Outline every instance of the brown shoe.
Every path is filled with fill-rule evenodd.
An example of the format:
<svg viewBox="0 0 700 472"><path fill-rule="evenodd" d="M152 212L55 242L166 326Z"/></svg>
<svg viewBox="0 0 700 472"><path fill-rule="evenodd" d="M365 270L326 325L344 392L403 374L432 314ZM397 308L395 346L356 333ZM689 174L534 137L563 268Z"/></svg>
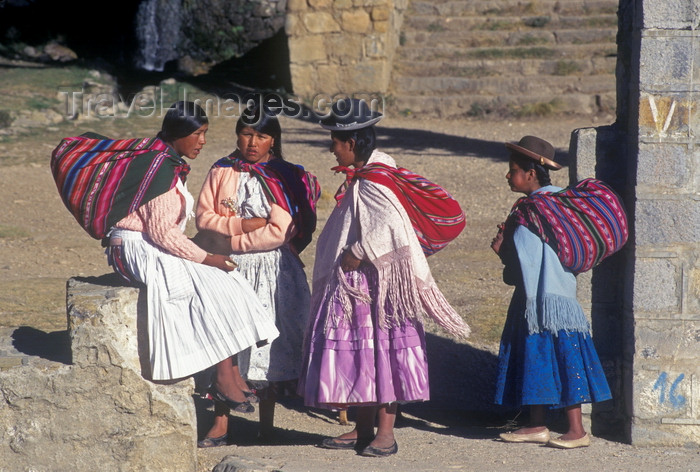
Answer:
<svg viewBox="0 0 700 472"><path fill-rule="evenodd" d="M590 436L587 432L583 437L573 440L565 440L560 438L552 439L547 442L547 446L557 448L566 449L570 449L584 447L588 447L590 444Z"/></svg>
<svg viewBox="0 0 700 472"><path fill-rule="evenodd" d="M550 440L550 432L546 427L544 430L534 433L529 433L525 434L519 433L501 433L500 436L501 440L512 443L534 443L547 444Z"/></svg>

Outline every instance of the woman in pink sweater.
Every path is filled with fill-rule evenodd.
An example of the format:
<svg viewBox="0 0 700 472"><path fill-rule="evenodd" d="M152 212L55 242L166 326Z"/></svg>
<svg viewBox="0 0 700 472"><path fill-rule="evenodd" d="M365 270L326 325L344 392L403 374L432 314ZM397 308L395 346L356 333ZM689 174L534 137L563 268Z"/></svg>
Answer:
<svg viewBox="0 0 700 472"><path fill-rule="evenodd" d="M263 316L264 309L243 277L229 273L235 267L228 257L208 253L195 244L183 233L187 220L192 214L194 199L187 190L184 179L175 177L173 186L143 204L116 223L109 234L109 260L115 271L131 282L145 285L147 294L151 377L155 380L180 379L216 365L216 376L212 391L216 400L240 411L255 411L236 381L231 358L239 352L252 346L273 341L279 334L275 326ZM193 102L178 102L168 110L158 137L167 145L170 156L180 160L185 173L189 169L180 156L195 159L205 144L208 121L204 111ZM149 185L147 175L142 180L141 187Z"/></svg>
<svg viewBox="0 0 700 472"><path fill-rule="evenodd" d="M310 241L316 222L315 205L320 192L316 179L300 167L284 160L281 151L281 129L277 118L271 110L254 108L243 114L236 125L237 149L214 164L205 181L198 200L196 220L199 233L196 240L211 252L230 255L237 265L236 271L250 282L266 309L266 317L277 326L281 335L269 345L244 351L237 356L241 374L255 390L260 400L259 440L270 440L273 433L274 408L277 397L287 391L294 392L300 371L303 335L309 310L310 293L302 263L298 255ZM228 410L216 410L215 425L200 443L200 447L211 447L225 444L228 427Z"/></svg>

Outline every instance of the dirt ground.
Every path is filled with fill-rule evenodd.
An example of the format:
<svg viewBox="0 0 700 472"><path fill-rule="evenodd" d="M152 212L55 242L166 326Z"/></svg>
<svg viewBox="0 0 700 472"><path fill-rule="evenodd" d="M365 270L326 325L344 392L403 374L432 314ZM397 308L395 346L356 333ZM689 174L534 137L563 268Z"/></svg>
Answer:
<svg viewBox="0 0 700 472"><path fill-rule="evenodd" d="M447 248L429 259L433 273L445 295L473 328L470 341L451 339L432 326L428 325L433 401L406 407L397 425L398 455L382 459L363 458L350 451L329 451L314 447L323 437L339 435L351 427L339 425L333 413L305 409L299 400L287 399L277 408L278 441L273 446L255 443L256 414L236 416L230 433L233 445L200 451L198 472L209 471L227 455L255 462L259 470L309 471L438 470L664 470L700 471L699 448L638 448L607 439L602 431L590 448L564 451L533 445L512 445L494 441L506 422L488 407L490 380L480 375L481 367L493 361L511 291L501 282L500 263L488 246L498 224L505 216L515 198L504 181L507 168L504 141L518 141L523 135L534 134L551 141L559 151L558 161L565 163L572 129L610 124L612 116L492 121L424 120L388 117L378 125L379 147L395 157L399 164L431 178L449 190L464 207L468 223L465 232ZM100 275L110 271L98 241L92 240L75 222L61 202L49 169L50 153L66 130L45 130L26 138L0 142L0 201L5 202L0 217L0 326L28 326L47 332L65 330L65 281L72 276ZM319 228L323 225L333 205L332 195L342 178L328 170L335 163L328 151L329 135L317 125L297 120L283 119L283 150L288 160L301 164L319 177L324 193L319 211ZM233 149L233 119L212 119L207 145L195 163L187 185L195 196L211 163ZM209 423L211 414L206 403L198 402L201 435ZM145 120L134 133L151 136L158 128L159 122ZM309 274L313 268L313 243L302 255ZM567 185L566 169L552 176L555 184ZM78 123L75 135L92 129L90 123Z"/></svg>

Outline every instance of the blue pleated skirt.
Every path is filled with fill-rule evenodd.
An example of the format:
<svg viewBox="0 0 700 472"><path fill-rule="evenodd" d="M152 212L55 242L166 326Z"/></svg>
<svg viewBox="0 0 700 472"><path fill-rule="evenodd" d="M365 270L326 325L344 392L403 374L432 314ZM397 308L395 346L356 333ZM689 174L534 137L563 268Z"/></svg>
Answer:
<svg viewBox="0 0 700 472"><path fill-rule="evenodd" d="M498 363L498 377L496 386L495 403L511 407L519 407L525 405L546 405L552 408L561 408L577 404L598 402L612 399L611 393L591 337L588 333L560 331L556 335L550 332L529 334L524 314L525 301L513 298L501 339Z"/></svg>

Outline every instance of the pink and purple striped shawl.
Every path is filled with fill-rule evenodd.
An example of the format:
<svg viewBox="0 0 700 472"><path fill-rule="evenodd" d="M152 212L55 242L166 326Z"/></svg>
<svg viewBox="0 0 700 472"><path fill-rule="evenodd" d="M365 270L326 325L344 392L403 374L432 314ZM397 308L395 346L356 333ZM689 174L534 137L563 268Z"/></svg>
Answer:
<svg viewBox="0 0 700 472"><path fill-rule="evenodd" d="M523 225L539 236L542 240L551 246L564 266L574 273L580 273L590 270L606 258L620 249L626 243L628 236L628 224L625 209L619 196L604 182L594 179L585 179L574 185L558 192L532 194L516 201L506 222L506 228L513 229L513 225Z"/></svg>
<svg viewBox="0 0 700 472"><path fill-rule="evenodd" d="M86 133L80 136L64 138L54 150L51 159L51 170L63 202L81 226L94 239L104 238L112 226L147 202L171 189L179 178L184 178L189 171L189 166L162 141L157 138L142 138L115 140L93 133Z"/></svg>

